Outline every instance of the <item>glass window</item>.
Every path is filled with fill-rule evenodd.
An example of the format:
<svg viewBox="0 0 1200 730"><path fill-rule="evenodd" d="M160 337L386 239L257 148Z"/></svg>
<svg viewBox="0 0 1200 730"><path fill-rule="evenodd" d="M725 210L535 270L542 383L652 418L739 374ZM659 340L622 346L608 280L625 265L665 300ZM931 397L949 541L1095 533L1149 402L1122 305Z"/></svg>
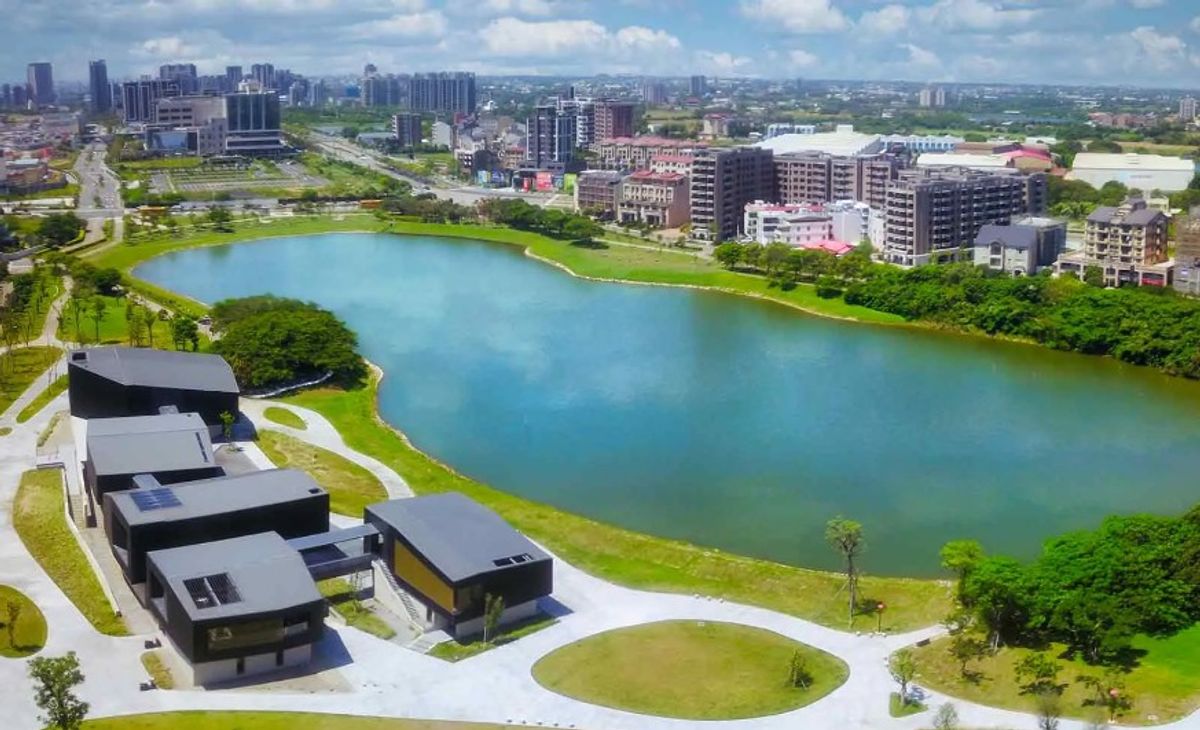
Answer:
<svg viewBox="0 0 1200 730"><path fill-rule="evenodd" d="M268 619L264 620L214 627L207 630L208 647L210 651L220 651L274 643L282 640L285 634L283 624L280 619Z"/></svg>

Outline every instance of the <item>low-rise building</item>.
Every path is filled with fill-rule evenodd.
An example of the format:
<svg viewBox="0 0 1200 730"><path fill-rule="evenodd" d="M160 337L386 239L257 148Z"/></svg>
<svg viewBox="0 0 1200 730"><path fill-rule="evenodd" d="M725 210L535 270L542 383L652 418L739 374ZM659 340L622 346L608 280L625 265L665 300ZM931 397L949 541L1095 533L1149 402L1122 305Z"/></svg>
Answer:
<svg viewBox="0 0 1200 730"><path fill-rule="evenodd" d="M651 136L619 137L597 142L592 149L597 153L599 166L606 169L629 170L649 169L653 158L666 155L691 154L706 147L705 143Z"/></svg>
<svg viewBox="0 0 1200 730"><path fill-rule="evenodd" d="M690 177L695 156L687 153L669 154L657 155L651 158L649 169L653 172L660 173L678 174Z"/></svg>
<svg viewBox="0 0 1200 730"><path fill-rule="evenodd" d="M460 493L446 493L384 502L366 507L364 522L374 526L381 536L381 557L402 589L423 604L425 625L462 637L482 633L487 596L504 600L503 624L530 618L539 613L538 600L551 594L553 586L552 558L490 510Z"/></svg>
<svg viewBox="0 0 1200 730"><path fill-rule="evenodd" d="M1193 296L1200 296L1200 206L1192 208L1188 214L1176 221L1176 242L1174 283L1177 291Z"/></svg>
<svg viewBox="0 0 1200 730"><path fill-rule="evenodd" d="M676 228L688 222L690 217L689 179L680 173L658 173L650 171L638 171L625 178L621 183L618 194L617 219L621 222L640 222L656 228Z"/></svg>
<svg viewBox="0 0 1200 730"><path fill-rule="evenodd" d="M1000 271L1015 275L1031 275L1042 269L1052 267L1065 248L1066 240L1066 223L1048 218L1028 217L1014 221L1011 225L988 224L983 226L976 237L974 247L974 264L995 271Z"/></svg>
<svg viewBox="0 0 1200 730"><path fill-rule="evenodd" d="M575 185L575 205L577 211L600 215L615 216L616 212L623 175L617 171L599 170L590 170L579 173Z"/></svg>
<svg viewBox="0 0 1200 730"><path fill-rule="evenodd" d="M166 413L160 415L94 419L85 422L86 459L83 464L84 483L94 500L101 503L106 493L133 489L136 475L151 475L162 485L224 476L224 470L216 464L208 428L197 413Z"/></svg>
<svg viewBox="0 0 1200 730"><path fill-rule="evenodd" d="M167 637L192 668L192 683L201 686L304 665L311 660L312 646L322 638L328 609L299 553L274 531L154 551L148 555L147 606Z"/></svg>
<svg viewBox="0 0 1200 730"><path fill-rule="evenodd" d="M1168 257L1168 217L1160 211L1149 208L1143 199L1131 198L1118 207L1099 207L1086 219L1083 249L1060 256L1055 266L1056 273L1084 278L1089 268L1100 269L1106 286L1118 286L1128 284L1152 286L1166 286L1171 284L1173 262Z"/></svg>
<svg viewBox="0 0 1200 730"><path fill-rule="evenodd" d="M758 244L783 243L795 247L802 247L808 244L817 244L834 239L832 217L819 206L770 204L759 201L745 206L743 227L745 238Z"/></svg>
<svg viewBox="0 0 1200 730"><path fill-rule="evenodd" d="M1117 153L1093 153L1081 152L1076 155L1068 179L1085 181L1098 189L1108 182L1119 182L1132 190L1139 190L1148 195L1157 190L1166 193L1177 192L1186 189L1196 174L1195 162L1190 159L1149 154Z"/></svg>

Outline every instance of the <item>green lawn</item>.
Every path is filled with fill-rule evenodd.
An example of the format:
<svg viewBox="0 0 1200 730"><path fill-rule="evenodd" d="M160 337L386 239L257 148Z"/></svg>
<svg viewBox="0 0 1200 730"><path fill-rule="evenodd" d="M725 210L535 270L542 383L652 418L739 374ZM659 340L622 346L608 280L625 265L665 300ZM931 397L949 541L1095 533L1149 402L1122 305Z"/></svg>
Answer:
<svg viewBox="0 0 1200 730"><path fill-rule="evenodd" d="M114 613L104 594L97 578L66 522L61 472L53 469L27 471L22 476L13 507L12 518L14 527L25 546L45 571L97 630L108 635L123 635L127 633L122 619Z"/></svg>
<svg viewBox="0 0 1200 730"><path fill-rule="evenodd" d="M427 654L451 662L457 662L483 653L492 649L515 641L556 624L558 620L541 615L502 629L499 636L492 642L484 642L480 634L461 641L455 640L444 642L433 647Z"/></svg>
<svg viewBox="0 0 1200 730"><path fill-rule="evenodd" d="M158 651L146 651L140 657L141 663L158 688L163 689L174 689L174 680L170 671Z"/></svg>
<svg viewBox="0 0 1200 730"><path fill-rule="evenodd" d="M61 357L63 351L54 347L35 346L15 349L0 355L0 412L7 410L18 397L22 394L53 364Z"/></svg>
<svg viewBox="0 0 1200 730"><path fill-rule="evenodd" d="M19 423L23 423L29 420L39 413L47 404L67 389L69 382L68 376L64 374L55 380L23 409L18 414L15 420Z"/></svg>
<svg viewBox="0 0 1200 730"><path fill-rule="evenodd" d="M83 344L129 344L128 325L126 318L126 299L122 297L104 296L98 295L85 301L78 311L78 323L76 319L76 312L69 304L65 305L59 321L58 336L64 341L79 342ZM95 319L91 299L97 299L104 302L104 308L98 324ZM164 325L160 324L156 326L156 339L160 337L169 338Z"/></svg>
<svg viewBox="0 0 1200 730"><path fill-rule="evenodd" d="M29 656L37 652L44 646L47 635L47 626L44 616L36 604L24 594L12 587L0 585L0 657L17 658ZM14 624L10 628L8 609L10 605L19 606L19 614Z"/></svg>
<svg viewBox="0 0 1200 730"><path fill-rule="evenodd" d="M1136 667L1122 677L1125 687L1124 693L1133 701L1132 709L1120 718L1123 724L1142 725L1173 721L1188 715L1200 708L1200 624L1168 638L1137 637L1133 645L1144 653ZM914 650L919 666L918 683L953 696L983 704L1028 712L1033 710L1033 699L1020 693L1014 671L1014 664L1032 651L1024 648L1003 648L995 655L968 666L977 675L973 678L964 678L956 661L949 654L949 639L944 638ZM1063 667L1058 680L1068 685L1063 696L1064 716L1092 719L1096 710L1083 704L1088 697L1086 690L1075 681L1080 674L1103 676L1103 669L1060 657L1056 659ZM1064 647L1052 646L1047 651L1051 656L1060 655Z"/></svg>
<svg viewBox="0 0 1200 730"><path fill-rule="evenodd" d="M348 625L386 640L395 636L395 631L354 598L351 584L342 578L319 581L317 585L320 592Z"/></svg>
<svg viewBox="0 0 1200 730"><path fill-rule="evenodd" d="M126 716L86 721L81 730L500 730L504 726L450 722L365 717L325 714L269 712L191 711Z"/></svg>
<svg viewBox="0 0 1200 730"><path fill-rule="evenodd" d="M691 720L732 720L778 714L813 703L839 687L848 677L848 668L837 658L772 632L743 625L689 621L670 621L636 626L602 633L556 650L539 660L532 669L534 679L546 689L589 703L643 714ZM796 651L805 659L812 683L806 688L788 685L789 665Z"/></svg>
<svg viewBox="0 0 1200 730"><path fill-rule="evenodd" d="M299 416L290 410L276 406L272 406L265 409L264 413L264 417L271 421L284 426L299 430L306 430L307 427L305 421Z"/></svg>
<svg viewBox="0 0 1200 730"><path fill-rule="evenodd" d="M906 704L902 704L899 692L894 692L889 695L889 713L891 717L898 718L905 717L923 712L928 709L925 705L915 701L911 701Z"/></svg>
<svg viewBox="0 0 1200 730"><path fill-rule="evenodd" d="M517 528L553 550L565 560L594 575L632 588L709 596L765 607L841 629L847 629L844 576L744 557L712 549L626 530L512 495L467 478L412 447L401 434L380 420L376 410L377 381L357 390L315 389L291 396L284 401L318 411L332 422L351 448L374 457L396 470L418 494L458 491L494 509ZM860 583L862 595L887 603L884 626L887 631L904 631L935 624L951 611L953 591L948 583L929 580L864 576ZM864 631L876 627L875 615L859 616L854 627Z"/></svg>
<svg viewBox="0 0 1200 730"><path fill-rule="evenodd" d="M259 433L258 445L272 462L281 468L296 468L307 472L319 484L329 492L331 510L337 513L362 519L365 506L388 499L386 491L377 478L366 469L328 450L308 444L285 434L265 430Z"/></svg>

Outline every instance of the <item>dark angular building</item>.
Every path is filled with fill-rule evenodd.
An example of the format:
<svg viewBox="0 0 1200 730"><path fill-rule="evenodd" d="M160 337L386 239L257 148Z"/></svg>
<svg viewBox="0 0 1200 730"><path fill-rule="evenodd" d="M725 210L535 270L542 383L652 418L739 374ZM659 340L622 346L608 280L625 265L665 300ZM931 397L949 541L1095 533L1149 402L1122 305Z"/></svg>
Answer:
<svg viewBox="0 0 1200 730"><path fill-rule="evenodd" d="M70 415L86 419L158 415L163 407L172 406L181 413L198 413L208 426L219 426L221 412L238 413L239 390L230 366L220 356L126 347L99 347L72 352L68 362Z"/></svg>
<svg viewBox="0 0 1200 730"><path fill-rule="evenodd" d="M151 475L162 485L224 476L224 470L216 464L207 426L197 413L169 413L153 416L94 419L87 422L86 457L83 467L85 484L95 500L101 501L105 493L135 488L134 476Z"/></svg>
<svg viewBox="0 0 1200 730"><path fill-rule="evenodd" d="M506 609L501 623L508 623L537 615L537 600L551 594L553 585L552 559L495 513L457 492L415 498L394 500L366 507L364 520L381 534L381 557L401 587L424 604L426 624L460 637L482 632L486 595L503 597Z"/></svg>
<svg viewBox="0 0 1200 730"><path fill-rule="evenodd" d="M146 580L146 554L152 551L248 535L273 530L286 539L327 532L329 528L329 494L304 472L290 469L274 469L233 476L162 486L149 476L137 476L138 489L104 495L104 527L114 554L130 584L136 585Z"/></svg>
<svg viewBox="0 0 1200 730"><path fill-rule="evenodd" d="M203 685L305 664L311 659L312 644L322 638L327 608L299 554L276 533L267 532L152 552L148 557L148 607L172 642L191 665L196 685Z"/></svg>

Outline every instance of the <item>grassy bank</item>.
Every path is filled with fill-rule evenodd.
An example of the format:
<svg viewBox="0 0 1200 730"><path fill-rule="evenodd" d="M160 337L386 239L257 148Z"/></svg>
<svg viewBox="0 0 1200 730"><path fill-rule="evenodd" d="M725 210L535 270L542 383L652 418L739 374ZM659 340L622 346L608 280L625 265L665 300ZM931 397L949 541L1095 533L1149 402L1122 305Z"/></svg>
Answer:
<svg viewBox="0 0 1200 730"><path fill-rule="evenodd" d="M20 348L0 354L0 372L3 376L0 380L0 412L7 410L34 382L42 374L61 357L62 351L54 347L35 346Z"/></svg>
<svg viewBox="0 0 1200 730"><path fill-rule="evenodd" d="M365 506L388 499L386 491L377 478L366 469L328 450L308 444L290 436L270 431L261 431L257 443L269 459L280 468L293 468L305 471L330 494L330 509L336 513L362 519Z"/></svg>
<svg viewBox="0 0 1200 730"><path fill-rule="evenodd" d="M29 656L39 651L44 646L47 635L47 626L44 616L36 604L27 596L16 589L5 585L0 585L0 657L19 658ZM16 606L19 613L15 622L9 625L9 605Z"/></svg>
<svg viewBox="0 0 1200 730"><path fill-rule="evenodd" d="M348 625L386 640L395 636L395 632L389 625L379 618L355 598L353 586L347 581L340 578L318 581L318 590Z"/></svg>
<svg viewBox="0 0 1200 730"><path fill-rule="evenodd" d="M503 726L466 723L363 717L307 713L209 711L189 711L125 716L87 721L82 726L82 730L498 730Z"/></svg>
<svg viewBox="0 0 1200 730"><path fill-rule="evenodd" d="M68 375L62 375L51 383L47 388L40 393L24 408L18 414L15 420L19 423L23 423L29 420L39 413L51 401L66 390L69 384Z"/></svg>
<svg viewBox="0 0 1200 730"><path fill-rule="evenodd" d="M501 628L498 636L491 642L484 642L482 635L477 635L461 640L452 640L435 645L427 654L450 662L458 662L483 653L492 649L518 640L556 624L558 620L545 615L539 615L531 619Z"/></svg>
<svg viewBox="0 0 1200 730"><path fill-rule="evenodd" d="M127 633L122 619L112 611L99 582L66 522L61 472L57 470L34 470L23 473L13 507L12 517L14 529L33 557L85 617L99 632L110 635L123 635Z"/></svg>
<svg viewBox="0 0 1200 730"><path fill-rule="evenodd" d="M630 627L598 634L561 648L540 659L531 670L536 681L548 690L586 702L643 714L692 720L732 720L780 714L815 702L844 683L850 672L844 663L830 655L767 630L734 624L690 621L671 621ZM802 687L788 683L790 664L797 655L809 674Z"/></svg>
<svg viewBox="0 0 1200 730"><path fill-rule="evenodd" d="M1122 694L1132 701L1132 707L1118 719L1124 724L1156 724L1183 718L1200 708L1200 624L1167 638L1136 637L1134 644L1135 650L1142 654L1132 670L1118 674L1124 686ZM1021 693L1014 666L1033 651L1025 648L1003 648L995 654L969 664L969 674L964 678L959 664L950 654L948 637L914 650L919 666L918 683L952 696L987 705L1028 712L1036 710L1033 697ZM1093 694L1077 682L1079 675L1104 676L1103 668L1090 666L1078 659L1064 658L1062 645L1052 645L1044 651L1061 665L1058 682L1066 685L1061 699L1064 716L1092 720L1097 708L1085 703Z"/></svg>
<svg viewBox="0 0 1200 730"><path fill-rule="evenodd" d="M293 395L285 401L318 411L333 423L350 447L374 457L396 470L418 494L459 491L494 509L522 531L550 548L565 560L594 575L632 588L711 596L781 611L835 628L847 629L843 575L793 567L625 530L497 490L459 474L417 450L378 417L376 409L377 380L367 387L354 390L320 389ZM950 612L952 591L948 585L937 581L865 576L861 582L861 595L888 604L883 626L890 631L904 631L934 624ZM858 617L854 627L865 630L876 627L874 614Z"/></svg>

